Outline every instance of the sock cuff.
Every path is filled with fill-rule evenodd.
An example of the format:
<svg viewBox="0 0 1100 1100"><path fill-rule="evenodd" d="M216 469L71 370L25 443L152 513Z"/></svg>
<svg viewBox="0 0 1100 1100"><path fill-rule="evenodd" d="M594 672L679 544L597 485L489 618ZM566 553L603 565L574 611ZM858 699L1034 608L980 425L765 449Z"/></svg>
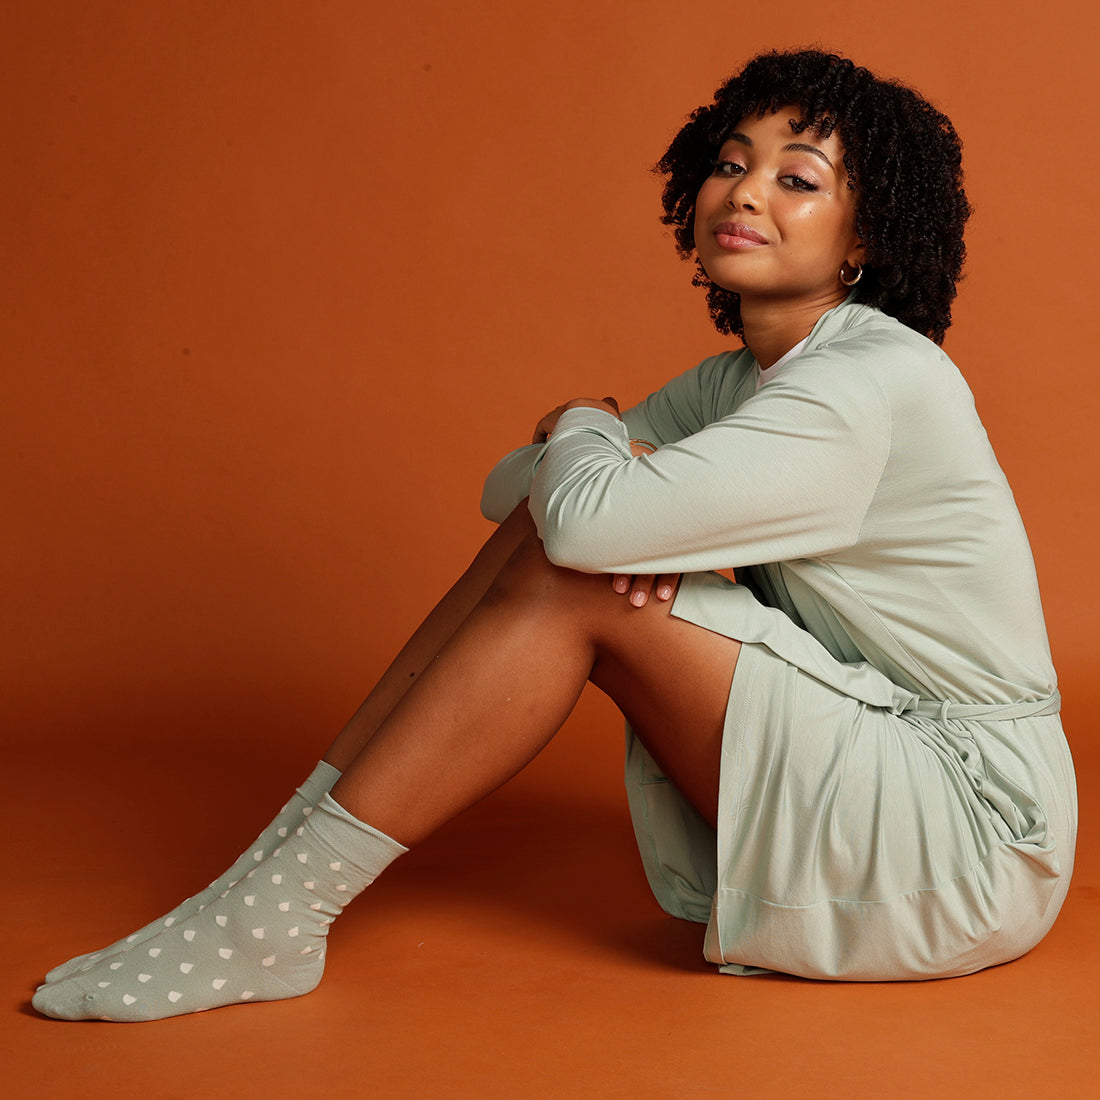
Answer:
<svg viewBox="0 0 1100 1100"><path fill-rule="evenodd" d="M409 850L386 834L353 816L327 793L320 799L306 826L318 840L329 847L339 858L352 860L363 872L369 883L397 858Z"/></svg>
<svg viewBox="0 0 1100 1100"><path fill-rule="evenodd" d="M328 792L340 777L342 773L326 761L321 760L310 774L297 790L298 794L305 799L310 806L316 803L324 794Z"/></svg>

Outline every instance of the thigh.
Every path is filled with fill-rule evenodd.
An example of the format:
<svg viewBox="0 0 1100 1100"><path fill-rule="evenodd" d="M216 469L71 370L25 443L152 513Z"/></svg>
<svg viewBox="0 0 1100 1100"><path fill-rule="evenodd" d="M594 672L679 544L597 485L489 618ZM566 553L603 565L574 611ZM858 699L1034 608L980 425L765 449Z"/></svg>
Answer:
<svg viewBox="0 0 1100 1100"><path fill-rule="evenodd" d="M726 708L740 646L739 642L672 615L672 603L651 599L640 609L612 588L612 575L581 573L549 563L537 535L524 540L489 590L488 601L514 601L528 621L534 624L549 650L560 643L585 650L589 679L615 702L655 761L709 823L716 822L722 745Z"/></svg>
<svg viewBox="0 0 1100 1100"><path fill-rule="evenodd" d="M704 819L714 826L717 818L723 737L729 696L741 643L671 615L671 604L651 601L641 609L631 607L624 596L612 593L596 626L596 660L589 679L615 702L646 749ZM610 593L610 578L604 579Z"/></svg>

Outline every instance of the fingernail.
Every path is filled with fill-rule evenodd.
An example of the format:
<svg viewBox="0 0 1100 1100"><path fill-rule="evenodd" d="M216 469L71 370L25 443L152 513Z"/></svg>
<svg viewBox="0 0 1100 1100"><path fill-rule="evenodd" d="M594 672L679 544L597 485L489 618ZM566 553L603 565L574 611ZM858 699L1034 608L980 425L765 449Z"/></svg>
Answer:
<svg viewBox="0 0 1100 1100"><path fill-rule="evenodd" d="M672 593L671 586L663 585L658 588L657 593L659 599L666 600L671 597Z"/></svg>
<svg viewBox="0 0 1100 1100"><path fill-rule="evenodd" d="M613 586L616 592L622 593L626 592L628 585L628 580L624 577L614 579Z"/></svg>
<svg viewBox="0 0 1100 1100"><path fill-rule="evenodd" d="M646 594L643 592L636 592L630 597L630 602L635 606L641 607L646 601Z"/></svg>

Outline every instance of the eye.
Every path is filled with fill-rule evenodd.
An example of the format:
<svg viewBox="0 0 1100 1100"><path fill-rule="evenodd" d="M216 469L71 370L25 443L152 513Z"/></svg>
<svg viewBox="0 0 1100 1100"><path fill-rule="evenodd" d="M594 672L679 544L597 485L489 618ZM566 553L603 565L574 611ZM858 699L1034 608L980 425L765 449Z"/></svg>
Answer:
<svg viewBox="0 0 1100 1100"><path fill-rule="evenodd" d="M790 174L780 177L780 182L790 189L795 191L808 193L815 192L819 189L817 184L802 177L795 175Z"/></svg>
<svg viewBox="0 0 1100 1100"><path fill-rule="evenodd" d="M713 169L713 175L718 177L727 178L732 178L743 174L745 170L743 166L734 161L720 160L715 162Z"/></svg>

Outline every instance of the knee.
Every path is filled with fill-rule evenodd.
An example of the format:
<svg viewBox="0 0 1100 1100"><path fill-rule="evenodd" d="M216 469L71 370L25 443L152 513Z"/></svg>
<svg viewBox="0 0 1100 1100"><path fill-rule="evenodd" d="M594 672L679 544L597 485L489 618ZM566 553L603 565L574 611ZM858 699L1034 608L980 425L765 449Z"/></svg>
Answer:
<svg viewBox="0 0 1100 1100"><path fill-rule="evenodd" d="M594 579L591 575L579 573L553 564L548 558L542 543L537 534L532 530L526 533L490 585L485 600L493 602L520 599L532 601L551 602L575 593Z"/></svg>

